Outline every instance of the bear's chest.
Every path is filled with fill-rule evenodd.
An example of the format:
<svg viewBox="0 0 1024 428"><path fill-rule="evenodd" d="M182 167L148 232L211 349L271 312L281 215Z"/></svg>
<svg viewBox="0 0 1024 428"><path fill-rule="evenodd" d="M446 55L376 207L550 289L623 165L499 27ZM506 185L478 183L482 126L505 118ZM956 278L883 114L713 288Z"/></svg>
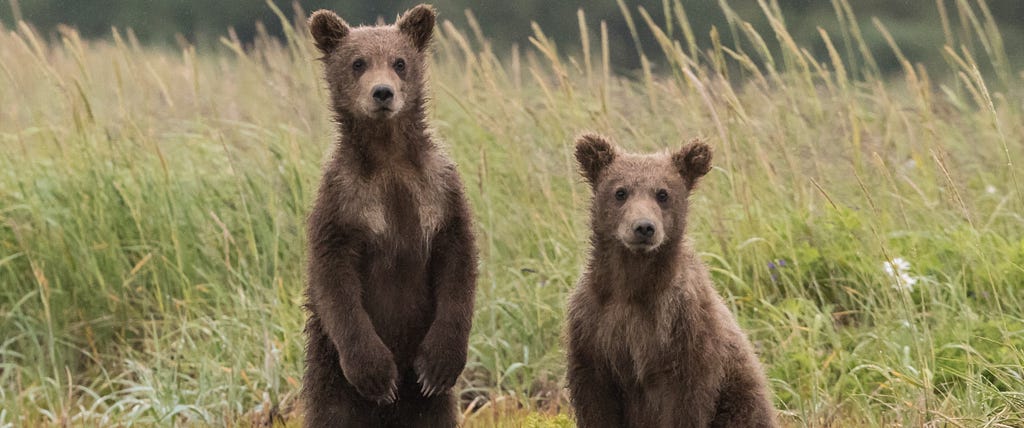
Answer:
<svg viewBox="0 0 1024 428"><path fill-rule="evenodd" d="M657 307L643 307L632 304L617 304L613 303L602 308L595 327L594 336L595 344L600 351L597 355L603 355L610 370L623 382L638 382L659 371L663 357L671 352L671 326Z"/></svg>
<svg viewBox="0 0 1024 428"><path fill-rule="evenodd" d="M424 248L429 247L429 243L440 228L446 214L446 192L442 181L428 176L392 176L386 175L362 182L350 198L344 202L368 234L374 237L376 241L384 243L396 243L405 248L413 247L416 242L424 244Z"/></svg>

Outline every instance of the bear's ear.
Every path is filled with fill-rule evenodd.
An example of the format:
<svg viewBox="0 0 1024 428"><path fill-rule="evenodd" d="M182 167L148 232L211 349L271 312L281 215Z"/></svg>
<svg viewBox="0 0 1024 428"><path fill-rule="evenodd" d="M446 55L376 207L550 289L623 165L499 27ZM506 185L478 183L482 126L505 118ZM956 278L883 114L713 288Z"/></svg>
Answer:
<svg viewBox="0 0 1024 428"><path fill-rule="evenodd" d="M425 51L429 46L431 40L436 18L436 12L432 5L425 4L421 4L402 14L396 24L400 31L410 37L419 52Z"/></svg>
<svg viewBox="0 0 1024 428"><path fill-rule="evenodd" d="M328 10L322 9L313 13L309 19L308 24L316 45L319 50L325 54L332 52L349 33L349 26L335 13Z"/></svg>
<svg viewBox="0 0 1024 428"><path fill-rule="evenodd" d="M596 134L581 134L576 140L575 156L580 166L582 174L592 186L596 186L600 173L613 162L616 150L612 144L603 136Z"/></svg>
<svg viewBox="0 0 1024 428"><path fill-rule="evenodd" d="M677 152L672 155L672 161L674 166L685 181L688 189L692 189L696 184L700 178L707 174L711 168L712 153L710 147L705 143L697 139L694 139Z"/></svg>

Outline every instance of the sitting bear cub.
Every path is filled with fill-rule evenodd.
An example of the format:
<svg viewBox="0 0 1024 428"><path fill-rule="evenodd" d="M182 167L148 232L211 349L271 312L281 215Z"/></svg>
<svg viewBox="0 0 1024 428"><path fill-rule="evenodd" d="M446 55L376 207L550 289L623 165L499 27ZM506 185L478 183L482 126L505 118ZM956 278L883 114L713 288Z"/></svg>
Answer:
<svg viewBox="0 0 1024 428"><path fill-rule="evenodd" d="M634 155L621 152L601 135L582 135L576 142L576 157L593 191L591 253L585 270L568 303L568 384L579 427L772 427L776 424L765 375L747 338L711 284L708 272L684 237L689 194L702 176L710 170L711 152L706 144L694 141L673 154Z"/></svg>

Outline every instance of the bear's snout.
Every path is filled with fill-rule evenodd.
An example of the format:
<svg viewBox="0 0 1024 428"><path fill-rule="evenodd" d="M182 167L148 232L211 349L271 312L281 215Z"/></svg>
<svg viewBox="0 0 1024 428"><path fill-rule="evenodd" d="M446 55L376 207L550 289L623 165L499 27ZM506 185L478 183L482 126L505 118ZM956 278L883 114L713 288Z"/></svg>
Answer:
<svg viewBox="0 0 1024 428"><path fill-rule="evenodd" d="M400 82L394 81L393 76L381 75L366 76L362 94L357 102L358 107L366 116L376 119L389 119L394 117L405 108L405 100Z"/></svg>
<svg viewBox="0 0 1024 428"><path fill-rule="evenodd" d="M360 77L355 87L356 91L351 96L354 109L366 117L379 120L393 118L404 110L407 100L405 91L408 89L394 71L386 66L386 62L376 59L371 62L375 64Z"/></svg>
<svg viewBox="0 0 1024 428"><path fill-rule="evenodd" d="M646 241L653 237L656 231L656 226L651 220L647 219L641 219L633 222L633 228L636 238Z"/></svg>
<svg viewBox="0 0 1024 428"><path fill-rule="evenodd" d="M372 96L373 98L379 106L385 106L389 104L394 98L394 91L392 87L388 85L381 84L373 87L372 92Z"/></svg>
<svg viewBox="0 0 1024 428"><path fill-rule="evenodd" d="M660 247L665 238L665 233L664 226L658 216L648 210L635 209L633 213L627 213L619 224L617 235L622 244L632 251L645 253L653 251ZM646 212L635 212L637 211L648 211Z"/></svg>

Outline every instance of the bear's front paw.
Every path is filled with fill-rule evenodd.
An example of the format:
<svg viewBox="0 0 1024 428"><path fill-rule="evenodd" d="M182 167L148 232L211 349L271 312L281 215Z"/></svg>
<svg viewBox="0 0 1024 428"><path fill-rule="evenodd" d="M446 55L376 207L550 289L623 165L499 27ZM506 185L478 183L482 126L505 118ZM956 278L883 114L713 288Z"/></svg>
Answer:
<svg viewBox="0 0 1024 428"><path fill-rule="evenodd" d="M381 342L363 349L354 350L350 357L341 359L342 370L349 382L354 386L358 393L368 400L383 404L393 404L397 398L397 386L398 372L391 353Z"/></svg>
<svg viewBox="0 0 1024 428"><path fill-rule="evenodd" d="M464 347L460 348L456 346L445 346L441 344L433 344L429 341L424 341L414 362L414 366L423 395L428 397L445 392L452 388L465 365L466 357Z"/></svg>

